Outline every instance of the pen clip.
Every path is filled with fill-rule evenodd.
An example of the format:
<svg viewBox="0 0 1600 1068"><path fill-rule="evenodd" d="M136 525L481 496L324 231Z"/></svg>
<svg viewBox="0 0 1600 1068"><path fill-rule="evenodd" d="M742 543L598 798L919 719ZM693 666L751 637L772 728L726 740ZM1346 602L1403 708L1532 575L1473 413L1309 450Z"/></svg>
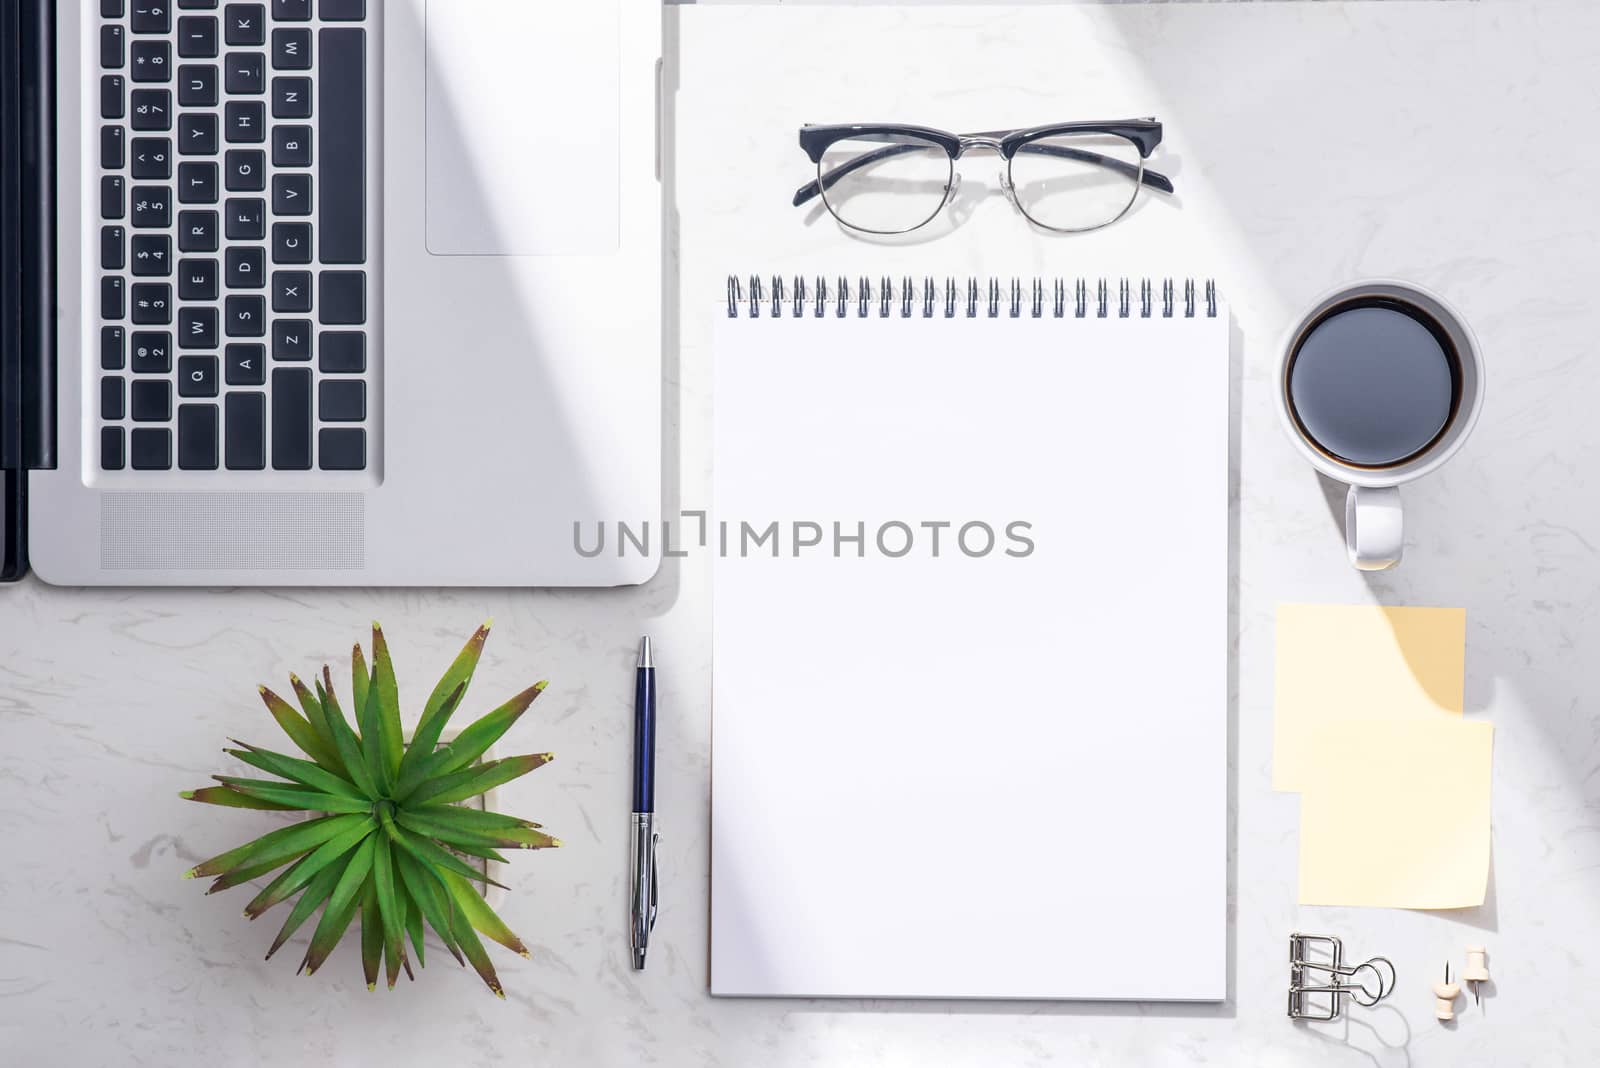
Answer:
<svg viewBox="0 0 1600 1068"><path fill-rule="evenodd" d="M652 833L649 845L650 863L650 881L648 911L648 923L649 929L653 930L656 920L657 912L657 847L660 837L658 833Z"/></svg>

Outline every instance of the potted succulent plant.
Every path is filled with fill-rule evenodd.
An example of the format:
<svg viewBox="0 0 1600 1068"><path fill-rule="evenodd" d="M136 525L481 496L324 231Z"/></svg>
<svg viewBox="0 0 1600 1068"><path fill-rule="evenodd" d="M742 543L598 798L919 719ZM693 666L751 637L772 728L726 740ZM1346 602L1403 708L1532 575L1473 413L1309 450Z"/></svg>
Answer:
<svg viewBox="0 0 1600 1068"><path fill-rule="evenodd" d="M359 913L363 967L369 989L375 988L381 960L391 989L402 969L413 979L406 940L423 966L425 922L459 963L470 962L491 991L505 997L479 933L526 957L527 951L473 884L502 886L471 860L505 862L499 849L536 849L560 845L535 823L468 805L491 790L550 762L552 754L534 754L484 761L484 756L548 685L540 681L462 730L446 745L440 741L468 686L489 632L487 623L474 634L429 696L409 743L403 735L395 672L381 628L373 624L371 672L358 643L352 652L352 723L345 718L326 665L313 690L291 675L300 711L264 686L259 689L268 709L304 759L238 742L225 752L276 779L213 776L220 785L184 792L185 799L233 808L307 813L309 819L278 829L195 866L184 877L214 877L210 894L279 872L244 909L251 920L299 895L266 955L270 959L320 907L321 914L300 967L310 975L322 965Z"/></svg>

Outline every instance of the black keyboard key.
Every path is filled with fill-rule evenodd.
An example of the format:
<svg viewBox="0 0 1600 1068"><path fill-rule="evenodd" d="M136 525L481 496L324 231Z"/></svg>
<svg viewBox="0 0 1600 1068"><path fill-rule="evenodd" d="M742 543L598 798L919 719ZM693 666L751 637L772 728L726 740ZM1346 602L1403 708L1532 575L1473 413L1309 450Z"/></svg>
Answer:
<svg viewBox="0 0 1600 1068"><path fill-rule="evenodd" d="M227 296L224 301L225 330L229 337L265 337L266 319L265 298L258 296Z"/></svg>
<svg viewBox="0 0 1600 1068"><path fill-rule="evenodd" d="M274 175L272 180L273 208L274 214L287 217L309 216L311 212L312 196L312 176L307 173L285 173Z"/></svg>
<svg viewBox="0 0 1600 1068"><path fill-rule="evenodd" d="M184 211L179 213L178 228L179 250L183 252L216 252L219 247L219 219L217 211Z"/></svg>
<svg viewBox="0 0 1600 1068"><path fill-rule="evenodd" d="M262 470L265 466L265 395L261 393L248 393L230 392L224 399L225 466L230 470Z"/></svg>
<svg viewBox="0 0 1600 1068"><path fill-rule="evenodd" d="M214 162L185 162L179 165L177 190L180 203L189 204L215 204L219 197L218 167Z"/></svg>
<svg viewBox="0 0 1600 1068"><path fill-rule="evenodd" d="M266 13L263 4L229 4L224 8L225 40L229 46L241 46L260 45L265 42Z"/></svg>
<svg viewBox="0 0 1600 1068"><path fill-rule="evenodd" d="M365 197L366 174L366 31L348 28L320 29L319 34L320 67L318 85L320 184L319 219L320 259L324 264L364 264L366 257ZM323 4L324 19L329 5Z"/></svg>
<svg viewBox="0 0 1600 1068"><path fill-rule="evenodd" d="M216 470L219 462L219 441L218 408L212 404L185 404L179 406L177 423L178 439L178 467L183 470Z"/></svg>
<svg viewBox="0 0 1600 1068"><path fill-rule="evenodd" d="M309 223L277 222L272 225L272 238L273 260L275 264L309 264L311 260L312 231Z"/></svg>
<svg viewBox="0 0 1600 1068"><path fill-rule="evenodd" d="M125 81L120 75L105 75L101 77L100 87L101 117L108 119L122 119L125 114Z"/></svg>
<svg viewBox="0 0 1600 1068"><path fill-rule="evenodd" d="M225 225L225 235L230 240L261 240L265 238L265 202L258 198L230 198L225 205L226 220Z"/></svg>
<svg viewBox="0 0 1600 1068"><path fill-rule="evenodd" d="M266 356L263 345L253 344L229 344L225 350L225 381L230 386L259 386L265 383Z"/></svg>
<svg viewBox="0 0 1600 1068"><path fill-rule="evenodd" d="M172 321L172 287L166 283L136 283L131 286L130 300L132 320L136 325L169 325Z"/></svg>
<svg viewBox="0 0 1600 1068"><path fill-rule="evenodd" d="M306 361L310 359L313 334L313 325L309 320L278 319L273 322L272 339L273 348L272 353L274 359L282 361Z"/></svg>
<svg viewBox="0 0 1600 1068"><path fill-rule="evenodd" d="M172 146L170 137L139 137L132 140L130 155L131 176L136 180L158 180L170 178L172 174Z"/></svg>
<svg viewBox="0 0 1600 1068"><path fill-rule="evenodd" d="M214 107L218 101L218 87L219 73L216 65L204 64L188 64L178 67L178 103L184 107Z"/></svg>
<svg viewBox="0 0 1600 1068"><path fill-rule="evenodd" d="M273 0L273 19L280 21L308 21L311 17L311 0Z"/></svg>
<svg viewBox="0 0 1600 1068"><path fill-rule="evenodd" d="M183 306L178 313L178 344L181 349L215 349L220 343L217 308L210 306Z"/></svg>
<svg viewBox="0 0 1600 1068"><path fill-rule="evenodd" d="M303 77L275 77L272 82L272 114L275 119L306 119L312 116L311 93L311 79Z"/></svg>
<svg viewBox="0 0 1600 1068"><path fill-rule="evenodd" d="M366 468L365 430L357 428L330 428L320 430L318 445L320 469L326 471L360 471Z"/></svg>
<svg viewBox="0 0 1600 1068"><path fill-rule="evenodd" d="M100 0L100 7L102 18L121 18L124 13L124 7L123 0Z"/></svg>
<svg viewBox="0 0 1600 1068"><path fill-rule="evenodd" d="M361 332L343 331L324 331L319 337L319 368L323 373L344 374L363 373L366 369L365 335Z"/></svg>
<svg viewBox="0 0 1600 1068"><path fill-rule="evenodd" d="M266 284L266 260L264 247L236 246L227 248L225 255L226 273L226 286L231 289L241 288L262 289Z"/></svg>
<svg viewBox="0 0 1600 1068"><path fill-rule="evenodd" d="M178 359L177 375L179 396L185 398L204 398L215 397L219 394L218 371L218 359L214 356L185 356Z"/></svg>
<svg viewBox="0 0 1600 1068"><path fill-rule="evenodd" d="M135 331L131 337L131 369L136 375L153 374L168 374L172 369L172 339L170 333L163 331Z"/></svg>
<svg viewBox="0 0 1600 1068"><path fill-rule="evenodd" d="M183 155L215 155L219 150L219 128L217 115L209 112L184 112L178 121L178 152Z"/></svg>
<svg viewBox="0 0 1600 1068"><path fill-rule="evenodd" d="M266 165L264 151L252 149L229 149L224 156L224 165L226 169L226 189L231 192L264 192L266 181Z"/></svg>
<svg viewBox="0 0 1600 1068"><path fill-rule="evenodd" d="M186 9L216 9L218 0L178 0L178 7Z"/></svg>
<svg viewBox="0 0 1600 1068"><path fill-rule="evenodd" d="M130 75L135 83L166 82L171 81L172 69L171 44L164 40L135 40L131 47Z"/></svg>
<svg viewBox="0 0 1600 1068"><path fill-rule="evenodd" d="M312 129L308 126L275 126L273 132L273 164L277 167L309 167L312 162Z"/></svg>
<svg viewBox="0 0 1600 1068"><path fill-rule="evenodd" d="M184 58L215 58L219 53L219 34L217 18L213 16L186 16L178 19L177 41L178 55Z"/></svg>
<svg viewBox="0 0 1600 1068"><path fill-rule="evenodd" d="M125 164L125 136L123 126L102 126L100 137L100 167L105 170L120 170Z"/></svg>
<svg viewBox="0 0 1600 1068"><path fill-rule="evenodd" d="M187 258L179 261L178 272L179 297L181 301L215 301L219 294L219 265L217 260L206 258Z"/></svg>
<svg viewBox="0 0 1600 1068"><path fill-rule="evenodd" d="M105 370L122 370L126 363L126 333L121 326L102 326L101 331L101 367Z"/></svg>
<svg viewBox="0 0 1600 1068"><path fill-rule="evenodd" d="M168 34L172 27L169 0L133 0L130 23L134 33L143 34Z"/></svg>
<svg viewBox="0 0 1600 1068"><path fill-rule="evenodd" d="M166 131L172 129L172 93L166 89L136 89L131 92L130 123L135 131Z"/></svg>
<svg viewBox="0 0 1600 1068"><path fill-rule="evenodd" d="M122 270L125 266L125 230L119 226L106 226L101 228L101 267L105 270Z"/></svg>
<svg viewBox="0 0 1600 1068"><path fill-rule="evenodd" d="M276 271L272 277L272 308L275 313L298 314L309 313L312 309L312 280L310 272L298 271Z"/></svg>
<svg viewBox="0 0 1600 1068"><path fill-rule="evenodd" d="M224 105L224 124L226 140L232 143L262 143L265 139L266 121L265 104L260 101L239 101L229 100Z"/></svg>
<svg viewBox="0 0 1600 1068"><path fill-rule="evenodd" d="M338 379L321 382L319 386L319 416L322 422L363 422L366 417L365 383L358 379Z"/></svg>
<svg viewBox="0 0 1600 1068"><path fill-rule="evenodd" d="M137 228L166 229L172 225L172 189L167 186L135 186L132 191L130 216L133 226Z"/></svg>
<svg viewBox="0 0 1600 1068"><path fill-rule="evenodd" d="M135 428L131 434L131 457L133 470L168 470L171 466L171 438L169 428Z"/></svg>
<svg viewBox="0 0 1600 1068"><path fill-rule="evenodd" d="M321 0L320 7L320 16L323 21L358 21L365 18L365 0Z"/></svg>
<svg viewBox="0 0 1600 1068"><path fill-rule="evenodd" d="M122 427L105 427L101 429L100 440L101 445L100 466L104 471L122 471L125 466L125 433Z"/></svg>
<svg viewBox="0 0 1600 1068"><path fill-rule="evenodd" d="M278 28L273 30L271 48L273 69L302 71L311 69L311 31L307 28Z"/></svg>
<svg viewBox="0 0 1600 1068"><path fill-rule="evenodd" d="M172 267L172 239L166 234L138 234L133 237L130 260L132 273L137 276L150 277L165 277L170 275Z"/></svg>
<svg viewBox="0 0 1600 1068"><path fill-rule="evenodd" d="M106 421L117 421L126 418L125 380L119 376L109 376L101 378L100 389L100 418Z"/></svg>
<svg viewBox="0 0 1600 1068"><path fill-rule="evenodd" d="M131 418L137 422L166 422L171 420L172 414L171 384L163 379L138 379L133 382L131 389Z"/></svg>
<svg viewBox="0 0 1600 1068"><path fill-rule="evenodd" d="M123 28L118 25L104 25L100 31L100 65L103 69L112 70L121 69L125 62L125 41Z"/></svg>
<svg viewBox="0 0 1600 1068"><path fill-rule="evenodd" d="M125 195L125 182L120 176L108 175L101 178L100 210L102 218L109 220L118 220L124 218L126 214Z"/></svg>
<svg viewBox="0 0 1600 1068"><path fill-rule="evenodd" d="M121 320L125 314L125 292L123 278L115 276L101 278L100 318L104 320Z"/></svg>
<svg viewBox="0 0 1600 1068"><path fill-rule="evenodd" d="M277 470L310 470L312 455L312 372L307 368L275 368L272 374L271 397L271 421L272 467Z"/></svg>
<svg viewBox="0 0 1600 1068"><path fill-rule="evenodd" d="M330 325L358 325L366 322L365 292L365 276L363 272L343 271L323 271L319 277L319 322Z"/></svg>
<svg viewBox="0 0 1600 1068"><path fill-rule="evenodd" d="M248 53L230 52L224 59L224 81L225 91L230 94L259 95L265 91L265 57L260 53Z"/></svg>

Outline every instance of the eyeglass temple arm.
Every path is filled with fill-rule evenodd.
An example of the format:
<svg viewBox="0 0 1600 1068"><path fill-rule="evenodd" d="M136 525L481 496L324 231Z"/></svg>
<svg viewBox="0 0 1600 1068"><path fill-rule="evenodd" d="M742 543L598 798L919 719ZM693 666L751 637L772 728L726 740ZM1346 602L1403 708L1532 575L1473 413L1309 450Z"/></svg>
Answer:
<svg viewBox="0 0 1600 1068"><path fill-rule="evenodd" d="M1030 142L1019 147L1019 153L1043 154L1061 158L1097 164L1128 177L1139 176L1143 184L1167 193L1175 192L1171 179L1158 172L1146 170L1140 175L1139 167L1121 160L1085 150ZM793 206L801 206L835 184L841 179L856 170L908 152L925 150L929 146L922 144L897 144L869 152L825 172L795 192ZM979 134L971 136L986 137L991 135Z"/></svg>

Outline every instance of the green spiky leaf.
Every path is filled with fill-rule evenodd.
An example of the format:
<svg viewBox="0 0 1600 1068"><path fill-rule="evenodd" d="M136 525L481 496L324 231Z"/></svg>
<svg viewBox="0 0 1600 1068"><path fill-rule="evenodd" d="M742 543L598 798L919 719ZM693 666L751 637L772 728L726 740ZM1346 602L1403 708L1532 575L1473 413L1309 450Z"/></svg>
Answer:
<svg viewBox="0 0 1600 1068"><path fill-rule="evenodd" d="M473 763L509 730L549 684L542 681L529 688L461 732L455 740L424 761L420 765L419 777L440 776L466 768Z"/></svg>
<svg viewBox="0 0 1600 1068"><path fill-rule="evenodd" d="M380 626L374 622L372 631L373 651L373 669L372 686L377 698L377 730L383 764L390 782L394 782L398 777L404 750L397 681L387 643Z"/></svg>
<svg viewBox="0 0 1600 1068"><path fill-rule="evenodd" d="M218 806L245 809L283 811L299 808L299 805L288 805L270 802L238 792L224 786L182 791L179 796L184 799Z"/></svg>
<svg viewBox="0 0 1600 1068"><path fill-rule="evenodd" d="M437 740L444 724L457 706L459 697L454 702L450 699L458 688L464 693L472 678L486 642L491 624L487 621L470 638L442 677L427 701L417 729L417 737L421 739L437 720L439 729L433 729L432 737Z"/></svg>
<svg viewBox="0 0 1600 1068"><path fill-rule="evenodd" d="M530 958L531 954L517 936L511 931L477 891L467 882L449 873L443 873L443 880L450 894L474 929L524 958Z"/></svg>
<svg viewBox="0 0 1600 1068"><path fill-rule="evenodd" d="M276 723L306 759L240 741L225 751L271 778L215 777L220 784L182 793L185 799L228 808L306 813L310 818L274 830L191 868L188 877L213 877L212 893L272 876L245 909L252 919L284 901L293 903L266 956L271 957L321 909L301 966L309 974L320 969L359 913L362 970L370 987L382 969L392 989L401 971L414 978L411 960L424 964L424 927L431 927L458 963L469 964L494 993L505 996L481 936L525 955L527 949L483 899L473 884L492 883L483 860L506 863L499 849L536 849L560 844L531 821L481 810L481 795L550 761L548 753L484 760L488 748L509 735L544 688L542 681L489 712L441 746L442 732L462 702L483 651L488 625L475 632L431 692L409 746L402 735L404 711L388 642L380 626L373 626L371 670L358 644L351 651L353 724L340 706L330 669L325 666L310 688L295 675L290 680L300 710L262 686L259 695Z"/></svg>
<svg viewBox="0 0 1600 1068"><path fill-rule="evenodd" d="M360 906L361 930L361 951L364 977L369 991L376 989L383 949L383 922L380 914L375 883L370 880L366 885Z"/></svg>
<svg viewBox="0 0 1600 1068"><path fill-rule="evenodd" d="M351 859L345 866L324 910L303 963L307 974L313 974L329 956L351 922L358 899L370 874L374 852L379 840L378 836L369 836L355 851Z"/></svg>
<svg viewBox="0 0 1600 1068"><path fill-rule="evenodd" d="M264 958L269 960L304 923L316 909L326 901L343 873L345 865L335 864L325 869L311 880L297 901Z"/></svg>
<svg viewBox="0 0 1600 1068"><path fill-rule="evenodd" d="M337 775L341 770L341 765L334 747L323 739L309 721L297 712L282 698L265 686L260 686L259 692L267 708L284 732L296 746L322 768Z"/></svg>
<svg viewBox="0 0 1600 1068"><path fill-rule="evenodd" d="M436 805L454 803L478 796L547 764L554 758L552 753L517 756L467 768L433 779L425 780L404 799L408 807L431 802Z"/></svg>

